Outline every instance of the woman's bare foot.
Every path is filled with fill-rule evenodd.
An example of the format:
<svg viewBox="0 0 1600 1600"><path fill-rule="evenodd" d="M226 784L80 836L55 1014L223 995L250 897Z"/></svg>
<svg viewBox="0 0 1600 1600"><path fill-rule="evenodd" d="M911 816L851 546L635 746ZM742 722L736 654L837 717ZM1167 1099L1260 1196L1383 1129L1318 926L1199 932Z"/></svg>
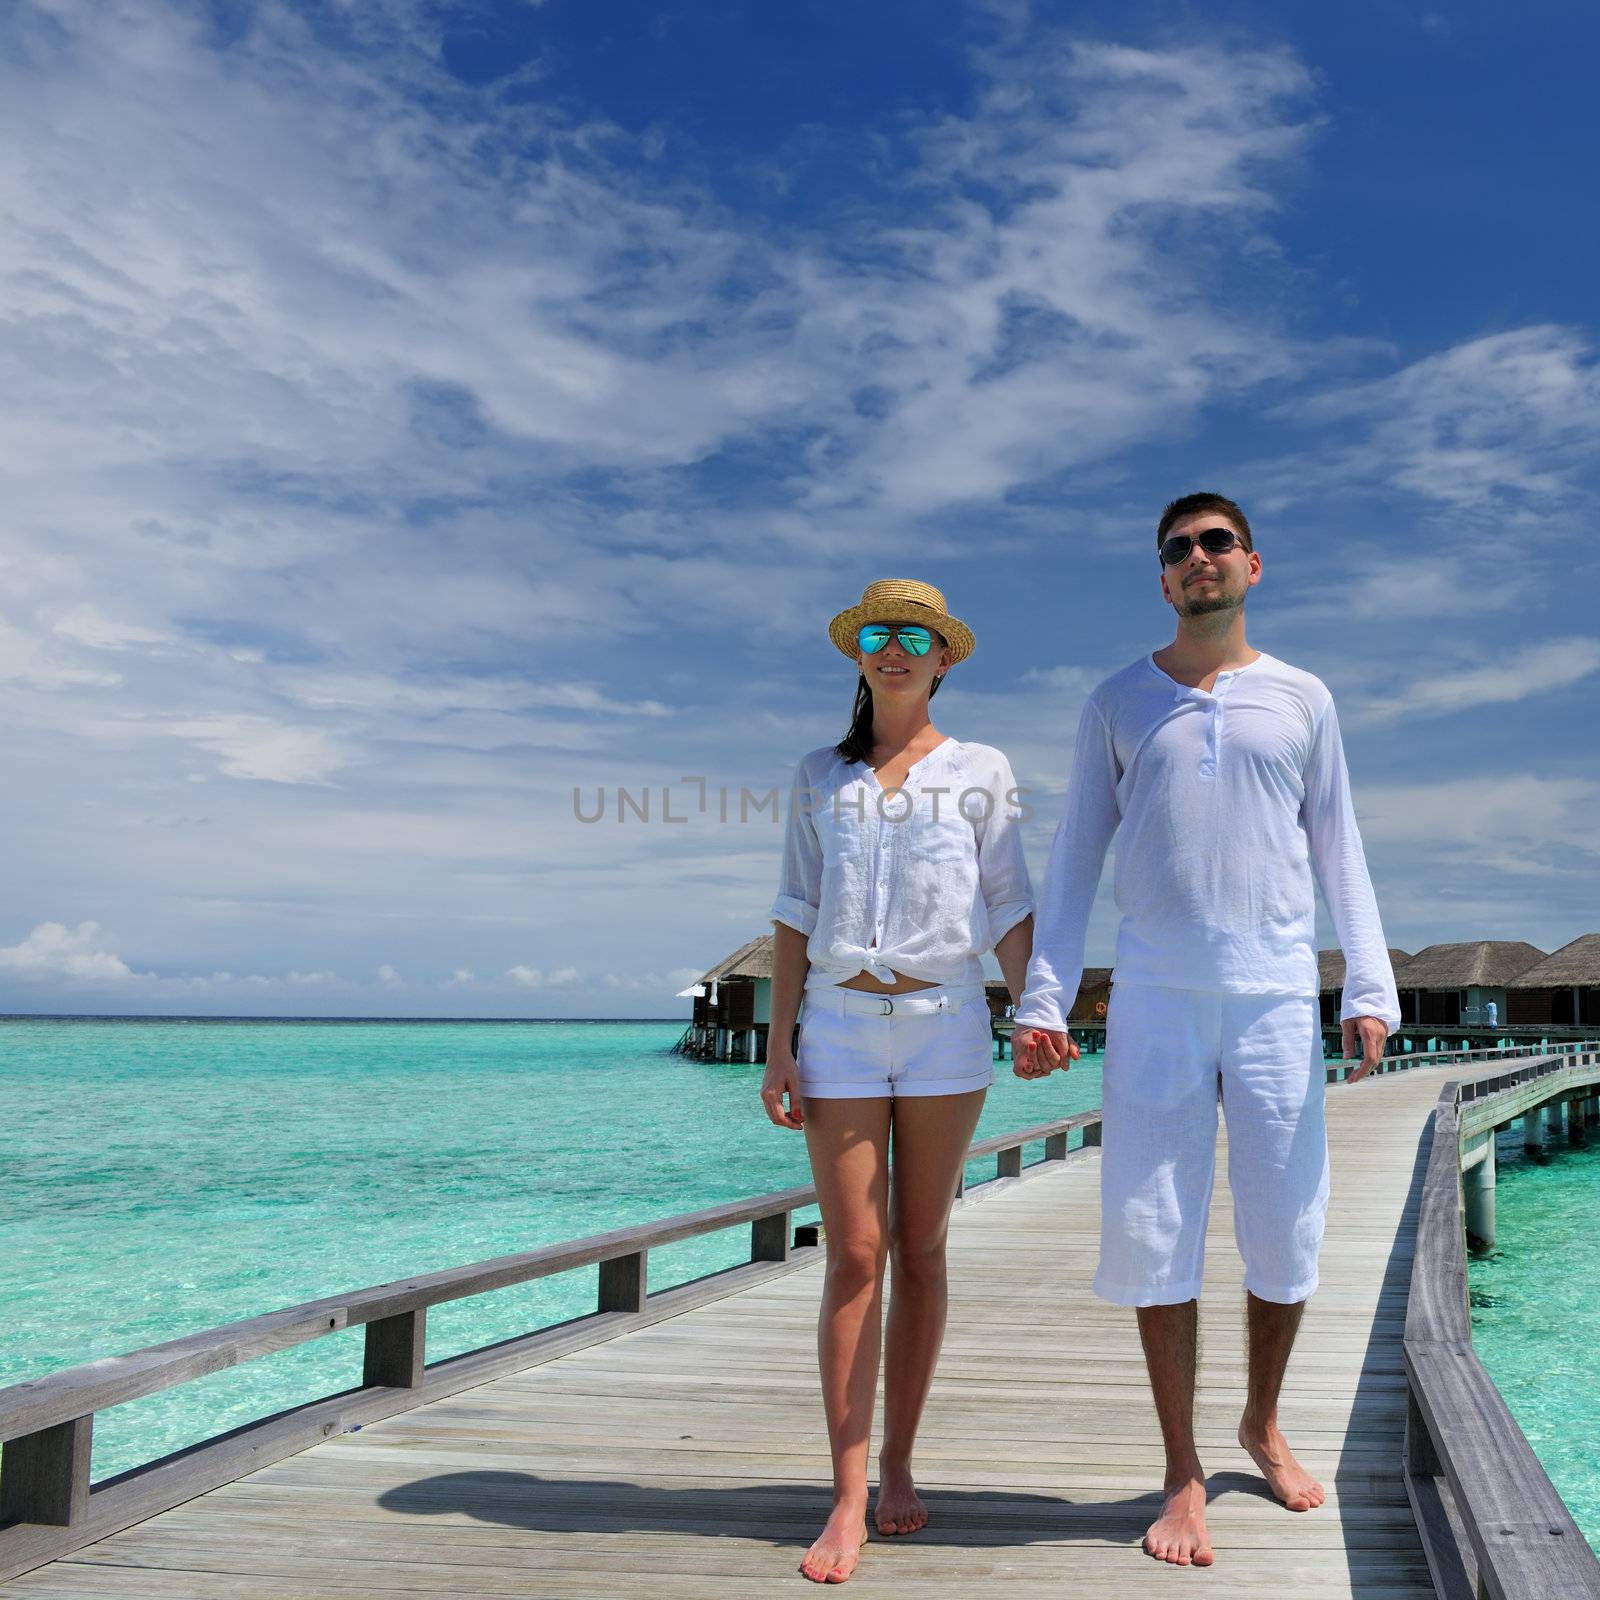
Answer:
<svg viewBox="0 0 1600 1600"><path fill-rule="evenodd" d="M1301 1512L1321 1506L1325 1499L1324 1487L1300 1466L1275 1421L1258 1428L1241 1421L1238 1433L1238 1442L1250 1455L1265 1478L1274 1495L1292 1511Z"/></svg>
<svg viewBox="0 0 1600 1600"><path fill-rule="evenodd" d="M1204 1516L1206 1492L1203 1474L1196 1471L1166 1485L1163 1514L1147 1529L1143 1549L1154 1558L1175 1565L1210 1566L1214 1559Z"/></svg>
<svg viewBox="0 0 1600 1600"><path fill-rule="evenodd" d="M926 1526L928 1519L926 1506L917 1493L909 1468L887 1466L879 1459L879 1485L874 1511L875 1526L881 1535L901 1535L913 1533Z"/></svg>
<svg viewBox="0 0 1600 1600"><path fill-rule="evenodd" d="M864 1493L858 1500L854 1498L837 1502L822 1532L803 1558L798 1570L813 1582L842 1583L849 1578L858 1564L860 1548L867 1536L865 1520L866 1502Z"/></svg>

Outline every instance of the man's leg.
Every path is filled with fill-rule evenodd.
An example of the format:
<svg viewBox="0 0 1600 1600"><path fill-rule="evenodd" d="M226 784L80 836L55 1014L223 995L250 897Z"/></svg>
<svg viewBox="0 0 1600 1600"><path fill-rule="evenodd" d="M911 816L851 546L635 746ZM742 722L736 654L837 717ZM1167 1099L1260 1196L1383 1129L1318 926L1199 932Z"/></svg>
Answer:
<svg viewBox="0 0 1600 1600"><path fill-rule="evenodd" d="M1278 1426L1277 1403L1305 1301L1285 1304L1264 1300L1247 1291L1248 1381L1246 1408L1238 1430L1239 1442L1250 1454L1276 1496L1294 1511L1305 1511L1321 1505L1326 1497L1322 1485L1299 1465Z"/></svg>
<svg viewBox="0 0 1600 1600"><path fill-rule="evenodd" d="M1139 1307L1136 1315L1166 1456L1163 1513L1145 1534L1144 1549L1153 1557L1178 1565L1211 1565L1214 1559L1204 1518L1206 1494L1204 1471L1197 1454L1193 1426L1198 1339L1198 1301L1192 1300L1180 1304Z"/></svg>
<svg viewBox="0 0 1600 1600"><path fill-rule="evenodd" d="M1324 1503L1324 1488L1296 1460L1278 1425L1277 1408L1287 1366L1307 1298L1315 1290L1329 1186L1323 1099L1324 1074L1316 1000L1295 997L1230 996L1223 1059L1223 1102L1229 1141L1229 1178L1234 1204L1236 1238L1245 1264L1249 1361L1247 1399L1237 1436L1278 1498L1293 1511L1307 1511Z"/></svg>
<svg viewBox="0 0 1600 1600"><path fill-rule="evenodd" d="M1100 1259L1093 1288L1100 1297L1135 1308L1166 1455L1163 1510L1146 1534L1144 1548L1151 1555L1176 1565L1210 1565L1213 1557L1204 1522L1205 1485L1193 1435L1198 1303L1215 1154L1219 1035L1222 997L1202 992L1123 984L1113 989L1103 1076L1102 1225Z"/></svg>

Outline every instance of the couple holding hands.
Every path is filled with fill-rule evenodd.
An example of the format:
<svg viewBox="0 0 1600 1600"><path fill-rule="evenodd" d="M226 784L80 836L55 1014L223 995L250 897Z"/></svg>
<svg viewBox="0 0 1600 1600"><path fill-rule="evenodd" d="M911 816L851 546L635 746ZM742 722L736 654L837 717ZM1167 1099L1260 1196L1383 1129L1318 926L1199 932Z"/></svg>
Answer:
<svg viewBox="0 0 1600 1600"><path fill-rule="evenodd" d="M1177 614L1176 639L1101 682L1083 707L1064 807L1037 902L1021 847L1017 785L1000 750L938 733L929 701L976 641L930 584L880 581L829 623L829 638L860 670L852 721L842 742L807 754L796 770L777 901L769 1051L761 1098L774 1124L804 1130L828 1246L817 1345L834 1474L834 1511L800 1566L808 1579L841 1583L854 1571L866 1533L869 1443L881 1356L888 1347L874 1523L881 1534L913 1534L928 1521L911 1472L912 1449L940 1350L947 1309L946 1231L959 1176L994 1068L981 956L992 948L1015 1004L1014 1072L1039 1079L1079 1055L1066 1026L1081 981L1087 921L1113 834L1120 920L1103 1071L1102 1222L1095 1293L1135 1310L1167 1460L1162 1511L1143 1539L1147 1554L1175 1565L1210 1565L1205 1480L1193 1433L1198 1307L1220 1102L1228 1127L1230 1184L1247 1298L1248 1390L1238 1436L1279 1500L1296 1512L1320 1506L1324 1490L1297 1462L1276 1421L1278 1395L1305 1301L1313 1291L1329 1191L1312 873L1345 952L1344 1053L1369 1072L1400 1017L1396 989L1355 818L1333 699L1319 679L1246 644L1243 607L1263 568L1243 511L1219 494L1190 494L1168 505L1157 526L1162 596ZM892 1292L884 1331L884 1273L892 1261Z"/></svg>

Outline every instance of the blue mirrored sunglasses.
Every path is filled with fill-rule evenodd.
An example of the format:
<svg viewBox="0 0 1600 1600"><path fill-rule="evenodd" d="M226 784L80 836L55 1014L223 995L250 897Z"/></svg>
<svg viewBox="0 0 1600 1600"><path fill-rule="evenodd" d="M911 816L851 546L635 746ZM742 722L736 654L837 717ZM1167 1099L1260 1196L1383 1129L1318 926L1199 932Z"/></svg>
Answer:
<svg viewBox="0 0 1600 1600"><path fill-rule="evenodd" d="M928 628L918 625L901 625L869 624L861 627L857 635L858 645L863 653L874 654L884 649L892 637L897 639L902 649L910 655L921 657L928 653L933 643L933 634Z"/></svg>

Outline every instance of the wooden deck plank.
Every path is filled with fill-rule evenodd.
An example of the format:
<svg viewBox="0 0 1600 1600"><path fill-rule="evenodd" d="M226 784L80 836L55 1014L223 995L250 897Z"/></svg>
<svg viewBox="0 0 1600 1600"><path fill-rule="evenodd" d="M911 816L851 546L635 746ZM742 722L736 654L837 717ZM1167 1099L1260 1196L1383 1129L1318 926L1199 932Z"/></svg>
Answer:
<svg viewBox="0 0 1600 1600"><path fill-rule="evenodd" d="M798 1594L795 1563L827 1511L827 1463L812 1345L821 1271L813 1265L726 1299L334 1438L1 1586L5 1597L110 1600L462 1595L608 1597L645 1588L661 1598ZM1156 1505L1162 1454L1130 1314L1089 1294L1098 1236L1098 1157L1091 1153L1000 1186L958 1207L951 1234L951 1324L917 1459L934 1524L913 1540L872 1539L850 1592L919 1598L993 1587L1018 1596L1137 1596L1196 1578L1147 1561L1137 1546ZM1287 1434L1330 1491L1326 1506L1298 1517L1270 1500L1232 1433L1245 1394L1240 1282L1223 1157L1210 1225L1196 1429L1214 1489L1209 1518L1219 1562L1205 1581L1245 1593L1289 1589L1372 1600L1425 1600L1433 1593L1399 1470L1406 1390L1401 1359L1418 1140L1444 1075L1423 1070L1329 1092L1335 1183L1319 1291L1308 1309L1280 1411Z"/></svg>

